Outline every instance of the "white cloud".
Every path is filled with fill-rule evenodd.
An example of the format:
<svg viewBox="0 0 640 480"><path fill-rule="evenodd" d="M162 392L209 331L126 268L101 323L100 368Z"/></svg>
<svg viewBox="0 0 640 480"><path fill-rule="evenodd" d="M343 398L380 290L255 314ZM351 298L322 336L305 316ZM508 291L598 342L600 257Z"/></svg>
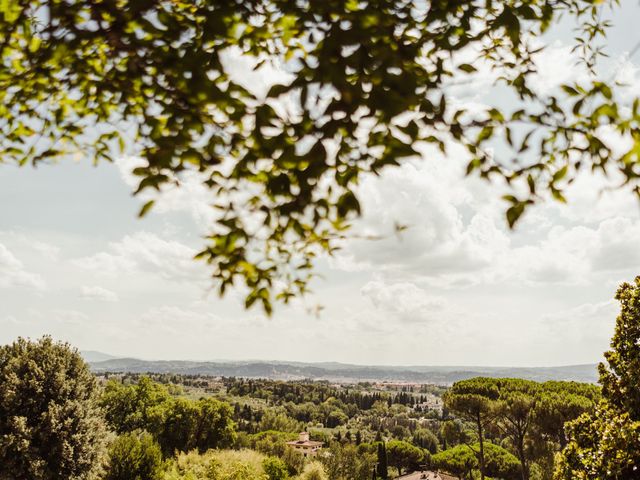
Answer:
<svg viewBox="0 0 640 480"><path fill-rule="evenodd" d="M35 240L30 241L30 246L36 251L46 258L53 260L57 260L60 252L60 247L53 245L49 243Z"/></svg>
<svg viewBox="0 0 640 480"><path fill-rule="evenodd" d="M103 252L99 252L91 256L80 258L75 260L75 264L80 267L94 272L99 275L114 276L124 273L133 273L137 265L136 261L131 259L124 255L120 255L113 253Z"/></svg>
<svg viewBox="0 0 640 480"><path fill-rule="evenodd" d="M363 203L364 217L355 222L355 236L363 238L349 241L344 246L344 251L337 255L335 266L344 268L401 271L414 275L438 276L445 273L472 272L487 267L498 252L508 245L509 239L496 225L496 220L484 213L483 208L475 207L475 202L481 202L481 197L473 197L469 188L474 181L465 184L459 180L462 175L462 163L457 159L446 159L432 152L433 158L407 163L399 168L387 170L382 178L366 178L358 192ZM409 227L398 236L393 234L395 223ZM452 148L453 155L462 154L460 149ZM378 240L371 240L366 237L382 237Z"/></svg>
<svg viewBox="0 0 640 480"><path fill-rule="evenodd" d="M550 45L546 45L542 51L535 55L535 64L537 68L537 73L531 77L531 85L534 91L542 95L547 95L553 93L553 90L564 84L568 84L588 79L588 73L579 61L579 55L572 51L573 46L557 41Z"/></svg>
<svg viewBox="0 0 640 480"><path fill-rule="evenodd" d="M599 271L624 272L640 265L640 251L637 247L637 240L640 236L640 206L628 191L624 201L617 202L605 195L605 205L598 206L599 192L594 186L599 180L585 184L581 177L566 193L570 197L577 193L579 200L565 205L550 200L530 208L514 231L508 230L504 216L507 204L500 201L501 185L470 178L461 180L464 154L454 147L448 159L432 151L420 161L411 161L396 169L388 170L382 178L368 178L363 181L359 191L364 213L362 218L355 221L353 238L343 243L342 248L329 262L336 271L367 272L426 283L437 288L457 288L461 286L499 284L514 280L530 285L587 284ZM409 227L399 235L393 235L395 222ZM618 192L615 198L620 198L623 192Z"/></svg>
<svg viewBox="0 0 640 480"><path fill-rule="evenodd" d="M145 272L160 276L166 279L179 281L188 280L200 280L204 279L201 265L192 260L196 252L193 248L173 240L166 240L153 233L145 232L138 232L127 236L118 242L110 243L107 251L97 253L87 257L80 258L73 261L76 265L99 274L110 276L115 276L119 274L131 274Z"/></svg>
<svg viewBox="0 0 640 480"><path fill-rule="evenodd" d="M595 303L585 303L566 309L544 315L538 327L538 337L556 345L560 345L572 353L575 358L587 358L595 356L608 348L609 340L613 333L616 317L619 311L618 303L614 299Z"/></svg>
<svg viewBox="0 0 640 480"><path fill-rule="evenodd" d="M596 238L589 254L592 268L598 271L617 271L640 267L640 221L622 217L615 217L601 222L596 233Z"/></svg>
<svg viewBox="0 0 640 480"><path fill-rule="evenodd" d="M174 334L178 334L182 332L188 331L192 334L196 332L209 332L216 327L220 327L222 322L218 316L210 312L206 312L175 306L164 305L152 308L140 315L133 323L138 327L146 329L150 328L157 329Z"/></svg>
<svg viewBox="0 0 640 480"><path fill-rule="evenodd" d="M433 323L444 309L447 303L445 299L441 297L430 295L424 290L412 283L406 282L400 282L388 284L381 280L373 280L364 285L361 289L361 294L370 299L376 309L396 321L400 321L404 323Z"/></svg>
<svg viewBox="0 0 640 480"><path fill-rule="evenodd" d="M44 316L46 316L47 320L66 325L73 326L85 326L90 323L91 317L86 313L71 309L54 309Z"/></svg>
<svg viewBox="0 0 640 480"><path fill-rule="evenodd" d="M5 315L7 316L0 317L0 325L5 324L3 325L12 326L16 326L21 325L19 321L15 316L11 315Z"/></svg>
<svg viewBox="0 0 640 480"><path fill-rule="evenodd" d="M12 254L5 245L0 244L0 287L28 287L38 289L42 289L46 286L43 278L38 274L32 273L26 270L22 262Z"/></svg>
<svg viewBox="0 0 640 480"><path fill-rule="evenodd" d="M118 302L118 295L114 292L99 286L83 286L81 288L80 297L91 300L96 300L108 302Z"/></svg>
<svg viewBox="0 0 640 480"><path fill-rule="evenodd" d="M294 79L293 75L287 72L284 67L277 59L257 58L243 53L239 47L232 47L225 50L222 55L221 60L224 67L230 77L258 97L265 97L272 85L277 83L282 84L288 84ZM264 61L258 69L256 67L260 61Z"/></svg>

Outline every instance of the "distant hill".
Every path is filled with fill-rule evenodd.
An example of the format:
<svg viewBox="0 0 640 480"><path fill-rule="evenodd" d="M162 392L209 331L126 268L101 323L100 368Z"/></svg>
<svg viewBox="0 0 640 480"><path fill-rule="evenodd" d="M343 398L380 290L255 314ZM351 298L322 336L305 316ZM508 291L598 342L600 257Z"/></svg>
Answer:
<svg viewBox="0 0 640 480"><path fill-rule="evenodd" d="M83 357L85 361L89 363L106 361L118 358L112 355L97 351L92 351L80 351L81 356Z"/></svg>
<svg viewBox="0 0 640 480"><path fill-rule="evenodd" d="M277 379L286 380L312 379L338 382L379 381L429 383L447 385L459 380L478 376L497 377L513 377L539 381L556 380L563 380L593 383L597 382L597 372L596 365L592 364L552 367L472 367L450 366L365 366L335 363L316 363L253 361L232 361L208 362L186 361L152 361L129 358L110 358L105 360L89 361L94 372L166 373Z"/></svg>

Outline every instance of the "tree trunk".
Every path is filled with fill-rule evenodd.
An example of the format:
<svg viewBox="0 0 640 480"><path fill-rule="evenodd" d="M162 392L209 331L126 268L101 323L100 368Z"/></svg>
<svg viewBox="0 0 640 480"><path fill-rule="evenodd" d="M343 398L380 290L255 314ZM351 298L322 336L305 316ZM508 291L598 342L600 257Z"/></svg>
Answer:
<svg viewBox="0 0 640 480"><path fill-rule="evenodd" d="M529 475L528 466L524 450L524 438L519 439L517 447L518 454L521 465L521 470L522 480L529 480Z"/></svg>
<svg viewBox="0 0 640 480"><path fill-rule="evenodd" d="M482 427L481 416L479 412L477 415L477 421L479 441L479 458L480 470L481 480L485 480L485 472L484 451L483 432Z"/></svg>

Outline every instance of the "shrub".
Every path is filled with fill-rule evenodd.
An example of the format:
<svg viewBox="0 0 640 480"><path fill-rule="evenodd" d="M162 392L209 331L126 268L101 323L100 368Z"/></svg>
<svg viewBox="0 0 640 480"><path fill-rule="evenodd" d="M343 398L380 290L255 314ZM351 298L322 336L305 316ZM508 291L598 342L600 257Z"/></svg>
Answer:
<svg viewBox="0 0 640 480"><path fill-rule="evenodd" d="M107 474L104 480L162 480L164 469L161 450L158 444L148 432L140 433L127 433L116 438L109 449L109 464Z"/></svg>
<svg viewBox="0 0 640 480"><path fill-rule="evenodd" d="M300 477L300 480L329 480L324 468L321 463L315 461L308 464L304 469Z"/></svg>
<svg viewBox="0 0 640 480"><path fill-rule="evenodd" d="M268 457L262 462L262 466L264 471L268 477L269 480L284 480L288 478L288 471L287 466L284 461L276 457Z"/></svg>
<svg viewBox="0 0 640 480"><path fill-rule="evenodd" d="M165 476L164 480L269 480L263 469L264 455L251 450L211 450L200 455L197 451L179 454L171 463Z"/></svg>

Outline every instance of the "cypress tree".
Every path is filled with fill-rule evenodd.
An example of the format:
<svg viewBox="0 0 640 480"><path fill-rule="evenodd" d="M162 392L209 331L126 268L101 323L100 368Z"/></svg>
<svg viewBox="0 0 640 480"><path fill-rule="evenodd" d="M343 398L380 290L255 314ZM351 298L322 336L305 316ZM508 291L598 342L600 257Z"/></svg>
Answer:
<svg viewBox="0 0 640 480"><path fill-rule="evenodd" d="M384 442L379 442L378 445L377 457L378 455L377 472L378 476L384 480L388 480L388 471L387 456L386 447Z"/></svg>

